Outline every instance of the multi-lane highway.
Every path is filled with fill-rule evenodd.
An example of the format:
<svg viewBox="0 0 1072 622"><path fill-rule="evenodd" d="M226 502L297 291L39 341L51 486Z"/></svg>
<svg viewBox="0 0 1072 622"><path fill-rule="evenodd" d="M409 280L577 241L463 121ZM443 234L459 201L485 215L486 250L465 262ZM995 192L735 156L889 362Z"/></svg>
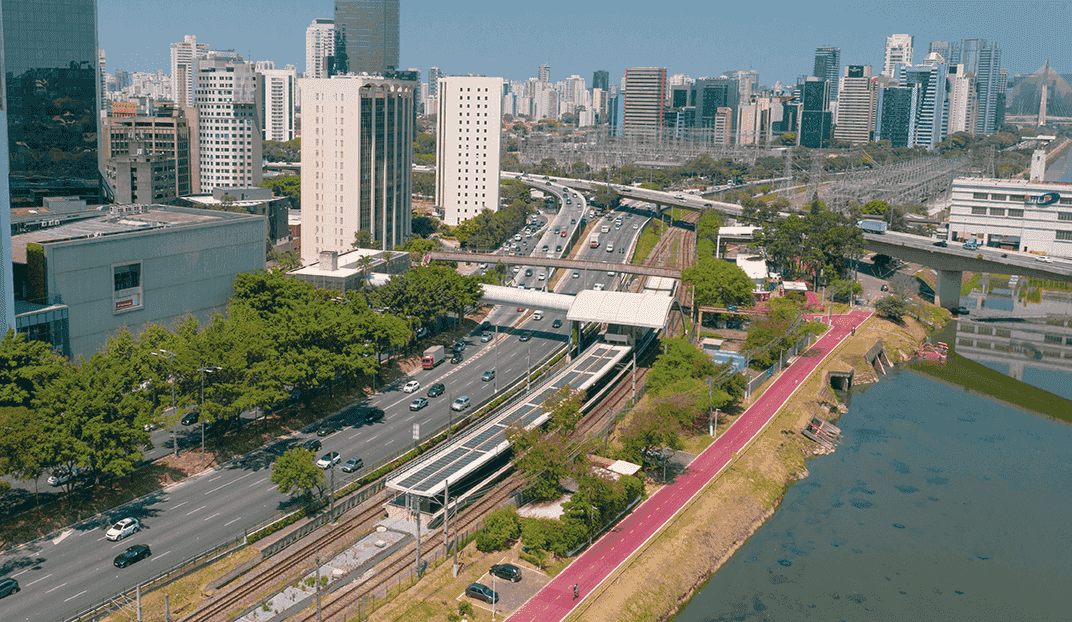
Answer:
<svg viewBox="0 0 1072 622"><path fill-rule="evenodd" d="M15 577L23 590L0 601L0 620L62 620L204 551L239 536L296 505L288 495L281 494L270 481L271 462L289 448L315 437L312 431L280 440L252 454L110 512L95 521L85 521L49 539L31 543L0 556L0 577ZM379 423L363 424L350 419L334 433L320 438L324 446L317 454L339 451L343 463L351 457L362 457L366 468L349 476L336 469L335 481L338 488L412 444L412 425L419 424L424 438L456 416L448 407L455 398L469 395L473 408L491 398L497 390L524 376L527 369L567 342L568 323L553 329L554 313L537 320L523 311L499 307L487 317L499 338L483 342L480 329L464 338L466 344L461 363L444 362L432 370L417 370L358 406L383 409L387 415ZM645 220L635 215L605 237L606 243L627 251L607 253L604 248L590 249L585 244L581 255L600 255L600 260L624 261ZM550 238L555 226L578 227L586 207L583 199L571 191L571 201L548 224L544 239ZM103 538L109 524L128 515L142 521L143 530L118 543ZM607 289L618 280L603 273L562 279L558 292L571 293L600 282ZM112 566L113 557L135 543L151 545L151 557L122 569ZM414 398L427 396L427 388L442 381L446 391L417 412L408 408ZM403 393L402 386L413 379L422 387L413 393ZM495 380L482 381L485 370L496 370ZM532 339L523 343L519 338L522 330L531 331ZM168 432L161 431L154 438L168 439Z"/></svg>

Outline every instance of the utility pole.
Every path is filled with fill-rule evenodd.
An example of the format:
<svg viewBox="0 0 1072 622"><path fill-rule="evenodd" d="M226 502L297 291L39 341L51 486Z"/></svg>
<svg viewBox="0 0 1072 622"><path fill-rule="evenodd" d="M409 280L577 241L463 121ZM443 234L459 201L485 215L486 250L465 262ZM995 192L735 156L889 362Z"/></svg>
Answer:
<svg viewBox="0 0 1072 622"><path fill-rule="evenodd" d="M205 373L213 373L223 368L216 366L202 366L196 370L201 372L201 409L200 413L201 441L201 470L204 471L205 451L205 434L204 419L205 415L204 408L204 381Z"/></svg>
<svg viewBox="0 0 1072 622"><path fill-rule="evenodd" d="M172 417L177 414L176 408L175 385L174 369L173 365L174 353L168 351L161 348L160 350L151 352L151 354L162 358L168 358L170 367L170 376L169 381L171 385L172 401ZM175 421L171 427L175 456L178 457L178 450L175 426L179 423Z"/></svg>
<svg viewBox="0 0 1072 622"><path fill-rule="evenodd" d="M317 612L317 622L322 622L321 594L320 577L320 567L318 552L315 557L315 588Z"/></svg>
<svg viewBox="0 0 1072 622"><path fill-rule="evenodd" d="M444 554L445 556L449 554L449 478L444 480L444 547Z"/></svg>

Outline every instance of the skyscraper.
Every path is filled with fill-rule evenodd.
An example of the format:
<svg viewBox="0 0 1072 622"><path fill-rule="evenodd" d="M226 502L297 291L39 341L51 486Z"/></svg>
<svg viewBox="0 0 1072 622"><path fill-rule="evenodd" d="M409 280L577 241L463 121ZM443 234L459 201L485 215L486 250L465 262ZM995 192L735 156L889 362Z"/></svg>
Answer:
<svg viewBox="0 0 1072 622"><path fill-rule="evenodd" d="M303 78L325 78L329 76L329 71L333 68L335 48L335 24L333 19L315 18L306 31L306 65Z"/></svg>
<svg viewBox="0 0 1072 622"><path fill-rule="evenodd" d="M446 74L439 68L432 66L428 72L428 83L429 87L428 96L430 99L434 99L438 97L438 83L440 78L445 77Z"/></svg>
<svg viewBox="0 0 1072 622"><path fill-rule="evenodd" d="M624 113L622 129L625 134L642 135L657 137L661 135L662 119L662 109L666 91L666 67L635 67L627 69L625 74Z"/></svg>
<svg viewBox="0 0 1072 622"><path fill-rule="evenodd" d="M715 141L721 144L729 144L728 138L734 131L734 121L737 116L740 98L739 84L737 80L726 78L704 78L696 81L692 86L692 91L689 97L689 104L695 107L694 125L698 128L713 129L717 126L723 129L719 136L727 136L725 141ZM728 116L720 112L722 108L727 108L731 111Z"/></svg>
<svg viewBox="0 0 1072 622"><path fill-rule="evenodd" d="M815 54L813 76L822 80L826 80L830 82L830 87L829 92L836 96L838 89L838 83L841 72L840 63L840 48L836 47L817 47Z"/></svg>
<svg viewBox="0 0 1072 622"><path fill-rule="evenodd" d="M304 80L302 87L303 132L301 164L302 218L301 254L304 262L315 261L323 251L343 252L351 249L359 231L367 232L372 243L381 250L389 250L409 239L411 228L411 179L414 106L413 96L420 77L418 72L402 72L402 78L387 78L376 76L334 76L328 79Z"/></svg>
<svg viewBox="0 0 1072 622"><path fill-rule="evenodd" d="M949 91L948 96L947 133L966 132L973 134L976 132L978 103L974 74L966 69L963 64L949 65L948 72Z"/></svg>
<svg viewBox="0 0 1072 622"><path fill-rule="evenodd" d="M11 328L15 327L14 310L14 296L10 216L11 199L9 192L9 161L7 135L7 94L4 86L5 64L4 60L5 52L2 39L0 39L0 145L4 145L0 150L0 323L0 328ZM3 13L0 9L0 33L3 33Z"/></svg>
<svg viewBox="0 0 1072 622"><path fill-rule="evenodd" d="M913 89L912 116L908 146L919 146L931 148L946 138L946 95L948 67L943 57L937 53L929 53L920 65L911 67L906 70L906 86Z"/></svg>
<svg viewBox="0 0 1072 622"><path fill-rule="evenodd" d="M444 221L451 226L478 215L483 210L497 211L499 206L499 192L502 79L479 76L448 76L440 79L437 117L436 190L436 204L444 209Z"/></svg>
<svg viewBox="0 0 1072 622"><path fill-rule="evenodd" d="M538 80L541 82L549 82L550 77L550 73L549 64L540 64L538 71Z"/></svg>
<svg viewBox="0 0 1072 622"><path fill-rule="evenodd" d="M12 207L40 206L44 197L77 196L92 204L104 202L109 190L103 182L100 149L97 55L96 0L73 0L63 5L63 20L56 19L57 5L30 0L3 0L0 10L3 15L3 36L7 105L7 140L9 163L9 189Z"/></svg>
<svg viewBox="0 0 1072 622"><path fill-rule="evenodd" d="M830 81L814 77L806 77L799 85L801 102L800 125L797 144L811 148L821 148L829 146L829 142L831 126L830 99Z"/></svg>
<svg viewBox="0 0 1072 622"><path fill-rule="evenodd" d="M882 74L888 77L893 77L896 65L900 64L907 65L911 65L913 61L913 47L914 37L906 34L895 34L886 38L885 56Z"/></svg>
<svg viewBox="0 0 1072 622"><path fill-rule="evenodd" d="M965 52L962 61L968 71L973 71L975 75L978 105L976 124L976 133L991 134L1000 130L999 117L1003 120L1005 89L1001 69L1001 51L997 43L984 40L965 40L964 45ZM975 60L974 64L969 64L968 60ZM969 45L972 49L969 56Z"/></svg>
<svg viewBox="0 0 1072 622"><path fill-rule="evenodd" d="M196 81L195 100L198 113L198 140L200 192L208 193L217 187L238 187L255 185L262 181L262 93L254 64L243 61L240 56L225 55L213 51L196 61Z"/></svg>
<svg viewBox="0 0 1072 622"><path fill-rule="evenodd" d="M297 78L296 66L288 65L283 69L264 69L257 72L260 76L256 87L260 90L261 116L263 122L262 139L284 142L295 139L295 113Z"/></svg>
<svg viewBox="0 0 1072 622"><path fill-rule="evenodd" d="M336 0L335 9L336 49L335 60L338 73L383 73L399 67L399 0Z"/></svg>
<svg viewBox="0 0 1072 622"><path fill-rule="evenodd" d="M834 138L857 144L864 144L874 139L875 93L871 66L847 65L840 82L837 115L837 123L833 134Z"/></svg>
<svg viewBox="0 0 1072 622"><path fill-rule="evenodd" d="M208 44L197 42L195 35L185 35L183 43L171 43L171 72L173 95L174 100L178 108L194 107L195 103L194 95L195 83L195 62L198 57L202 56L208 52Z"/></svg>
<svg viewBox="0 0 1072 622"><path fill-rule="evenodd" d="M605 92L609 91L609 72L606 70L596 70L593 75L593 89L598 88Z"/></svg>

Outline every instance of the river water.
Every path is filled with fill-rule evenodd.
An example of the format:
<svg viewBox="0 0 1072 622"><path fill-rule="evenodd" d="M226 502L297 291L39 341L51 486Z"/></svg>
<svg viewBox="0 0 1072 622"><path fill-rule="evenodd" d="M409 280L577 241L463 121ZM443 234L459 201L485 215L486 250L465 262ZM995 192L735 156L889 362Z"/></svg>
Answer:
<svg viewBox="0 0 1072 622"><path fill-rule="evenodd" d="M725 565L677 618L675 622L775 620L955 620L1072 620L1072 464L1072 427L975 396L908 371L888 376L866 391L854 395L849 411L839 422L845 440L834 453L808 462L810 476L790 488L780 509Z"/></svg>

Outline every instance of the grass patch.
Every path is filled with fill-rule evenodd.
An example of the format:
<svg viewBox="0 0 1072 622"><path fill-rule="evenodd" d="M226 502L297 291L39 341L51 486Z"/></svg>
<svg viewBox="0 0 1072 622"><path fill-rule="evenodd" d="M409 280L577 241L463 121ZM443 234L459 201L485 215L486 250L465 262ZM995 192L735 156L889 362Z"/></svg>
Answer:
<svg viewBox="0 0 1072 622"><path fill-rule="evenodd" d="M660 239L663 231L663 227L662 223L656 220L650 220L643 230L641 235L636 245L635 251L632 260L632 264L643 264Z"/></svg>
<svg viewBox="0 0 1072 622"><path fill-rule="evenodd" d="M977 273L972 275L972 276L961 284L961 294L962 296L970 294L978 284L982 277L982 275Z"/></svg>

